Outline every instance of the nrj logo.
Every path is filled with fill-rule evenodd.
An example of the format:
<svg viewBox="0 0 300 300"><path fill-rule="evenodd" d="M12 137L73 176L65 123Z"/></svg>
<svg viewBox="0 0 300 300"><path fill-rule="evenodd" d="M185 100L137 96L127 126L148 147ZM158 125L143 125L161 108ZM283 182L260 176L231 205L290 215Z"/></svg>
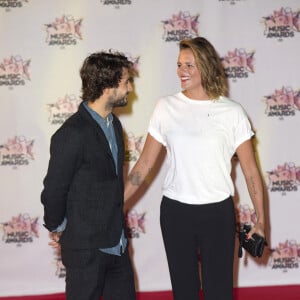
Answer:
<svg viewBox="0 0 300 300"><path fill-rule="evenodd" d="M289 269L298 269L299 267L300 255L300 244L299 244L294 240L287 240L283 243L279 243L279 245L273 249L272 248L271 260L270 265L271 263L272 269L280 269L284 271L285 273Z"/></svg>
<svg viewBox="0 0 300 300"><path fill-rule="evenodd" d="M126 218L127 230L128 236L131 238L139 238L141 233L146 233L145 221L145 217L146 213L139 213L134 209L133 209L129 211Z"/></svg>
<svg viewBox="0 0 300 300"><path fill-rule="evenodd" d="M10 8L21 8L23 5L23 3L28 3L28 0L0 0L0 7L5 8L6 8L7 11L10 11Z"/></svg>
<svg viewBox="0 0 300 300"><path fill-rule="evenodd" d="M14 86L25 85L25 81L30 79L30 75L29 70L30 60L23 60L21 56L17 55L18 56L11 56L10 58L4 59L2 63L0 63L0 86L10 86L10 87Z"/></svg>
<svg viewBox="0 0 300 300"><path fill-rule="evenodd" d="M139 157L143 148L143 136L137 136L137 137L131 132L130 131L127 135L127 138L125 138L125 161L129 162L133 161L137 161L137 160Z"/></svg>
<svg viewBox="0 0 300 300"><path fill-rule="evenodd" d="M61 124L73 114L78 110L78 107L81 101L81 100L74 95L70 95L65 95L64 97L60 98L54 103L48 104L49 117L48 120L50 124L55 124L53 125Z"/></svg>
<svg viewBox="0 0 300 300"><path fill-rule="evenodd" d="M12 166L15 168L22 165L28 165L30 161L34 160L34 156L33 151L34 140L25 138L24 136L15 136L7 141L6 143L0 145L0 166Z"/></svg>
<svg viewBox="0 0 300 300"><path fill-rule="evenodd" d="M227 55L221 57L221 61L225 71L226 76L234 80L235 82L237 78L241 79L244 78L248 78L248 74L250 73L254 73L254 57L255 51L248 52L243 48L241 48L237 49L237 48L232 51L228 51Z"/></svg>
<svg viewBox="0 0 300 300"><path fill-rule="evenodd" d="M257 217L254 209L252 208L247 204L239 204L236 211L236 215L237 223L241 224L245 224L254 225L257 221Z"/></svg>
<svg viewBox="0 0 300 300"><path fill-rule="evenodd" d="M1 225L3 231L3 235L2 240L6 243L12 243L16 244L20 246L25 243L32 243L34 238L39 238L39 232L38 217L32 219L29 214L25 213L24 214L20 214L16 217L12 217L10 221L2 222Z"/></svg>
<svg viewBox="0 0 300 300"><path fill-rule="evenodd" d="M300 183L300 167L298 167L293 163L285 163L285 164L277 166L277 168L271 171L268 171L267 173L268 189L272 192L282 192L283 196L287 192L297 191L299 187L297 187Z"/></svg>
<svg viewBox="0 0 300 300"><path fill-rule="evenodd" d="M133 4L131 0L100 0L100 3L101 1L103 5L109 5L113 6L118 9L119 8L122 6L129 5Z"/></svg>
<svg viewBox="0 0 300 300"><path fill-rule="evenodd" d="M264 35L268 38L278 38L280 42L284 38L294 37L294 32L300 32L300 11L295 12L294 13L290 7L284 8L282 7L281 9L273 11L273 14L267 16L262 18L262 22L265 26Z"/></svg>
<svg viewBox="0 0 300 300"><path fill-rule="evenodd" d="M125 55L128 59L131 63L132 61L133 66L133 70L135 74L133 75L139 76L139 64L140 56L134 57L130 54L129 53L125 53Z"/></svg>
<svg viewBox="0 0 300 300"><path fill-rule="evenodd" d="M196 16L191 16L190 12L186 11L184 12L180 12L176 15L173 15L172 18L162 21L164 31L163 38L166 42L179 41L185 38L192 38L198 36L198 29L199 21L198 23L199 14L194 15Z"/></svg>
<svg viewBox="0 0 300 300"><path fill-rule="evenodd" d="M82 24L82 19L77 20L71 15L66 16L64 15L60 18L56 18L54 22L45 25L47 34L46 41L50 46L54 46L58 45L62 47L68 45L76 45L78 40L82 40L81 28Z"/></svg>
<svg viewBox="0 0 300 300"><path fill-rule="evenodd" d="M294 91L291 87L282 87L281 89L273 91L275 93L265 96L264 96L263 100L266 104L266 108L265 113L270 117L279 117L279 119L283 119L283 117L290 116L295 116L295 110L300 110L300 88L298 91Z"/></svg>

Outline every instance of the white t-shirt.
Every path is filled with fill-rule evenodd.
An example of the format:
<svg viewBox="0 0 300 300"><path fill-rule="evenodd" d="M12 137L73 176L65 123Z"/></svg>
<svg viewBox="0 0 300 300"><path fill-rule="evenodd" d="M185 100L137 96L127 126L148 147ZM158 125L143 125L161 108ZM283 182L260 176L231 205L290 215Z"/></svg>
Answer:
<svg viewBox="0 0 300 300"><path fill-rule="evenodd" d="M221 97L217 100L192 100L180 93L159 99L152 115L149 126L149 134L166 147L167 151L167 173L163 187L163 195L187 204L207 204L221 201L234 194L234 187L231 176L231 159L239 145L253 136L253 132L246 114L241 105L225 97Z"/></svg>

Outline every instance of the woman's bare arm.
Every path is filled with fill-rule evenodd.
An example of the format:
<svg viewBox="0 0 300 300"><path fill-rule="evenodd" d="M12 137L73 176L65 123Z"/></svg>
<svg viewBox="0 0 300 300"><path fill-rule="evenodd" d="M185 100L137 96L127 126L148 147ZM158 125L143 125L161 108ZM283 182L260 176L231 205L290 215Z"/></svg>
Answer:
<svg viewBox="0 0 300 300"><path fill-rule="evenodd" d="M134 194L145 180L148 175L151 171L159 155L163 145L156 140L149 134L148 134L141 154L138 160L128 176L125 185L125 192L124 196L125 202Z"/></svg>
<svg viewBox="0 0 300 300"><path fill-rule="evenodd" d="M237 149L237 153L239 160L246 182L250 197L252 201L255 211L257 218L257 222L254 227L249 234L250 236L255 232L265 237L265 224L264 201L264 192L262 179L259 171L254 153L253 147L252 140L247 140L240 145Z"/></svg>

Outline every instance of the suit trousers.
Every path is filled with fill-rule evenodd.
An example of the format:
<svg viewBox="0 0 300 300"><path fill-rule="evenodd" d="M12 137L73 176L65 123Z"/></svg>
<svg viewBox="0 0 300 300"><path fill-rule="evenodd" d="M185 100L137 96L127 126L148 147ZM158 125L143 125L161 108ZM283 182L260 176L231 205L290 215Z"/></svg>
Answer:
<svg viewBox="0 0 300 300"><path fill-rule="evenodd" d="M102 295L104 300L135 300L136 296L134 284L134 277L131 263L127 248L126 250L121 256L113 255L102 252L98 249L78 250L62 249L62 261L66 268L66 300L98 300Z"/></svg>
<svg viewBox="0 0 300 300"><path fill-rule="evenodd" d="M161 203L161 210L160 217L161 227L168 263L173 293L174 300L199 300L201 286L205 300L232 300L233 296L233 264L235 240L235 214L233 201L231 197L217 203L200 205L185 204L175 200L170 199L164 196Z"/></svg>

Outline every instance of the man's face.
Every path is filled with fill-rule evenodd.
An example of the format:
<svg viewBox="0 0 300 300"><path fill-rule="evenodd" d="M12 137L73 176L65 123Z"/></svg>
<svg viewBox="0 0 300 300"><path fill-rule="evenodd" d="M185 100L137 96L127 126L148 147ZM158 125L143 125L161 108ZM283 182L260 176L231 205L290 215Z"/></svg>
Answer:
<svg viewBox="0 0 300 300"><path fill-rule="evenodd" d="M132 83L131 83L129 74L128 69L124 68L123 67L123 71L122 78L117 88L113 88L112 91L111 96L109 100L109 104L113 107L119 107L126 106L128 102L127 96L133 89Z"/></svg>

